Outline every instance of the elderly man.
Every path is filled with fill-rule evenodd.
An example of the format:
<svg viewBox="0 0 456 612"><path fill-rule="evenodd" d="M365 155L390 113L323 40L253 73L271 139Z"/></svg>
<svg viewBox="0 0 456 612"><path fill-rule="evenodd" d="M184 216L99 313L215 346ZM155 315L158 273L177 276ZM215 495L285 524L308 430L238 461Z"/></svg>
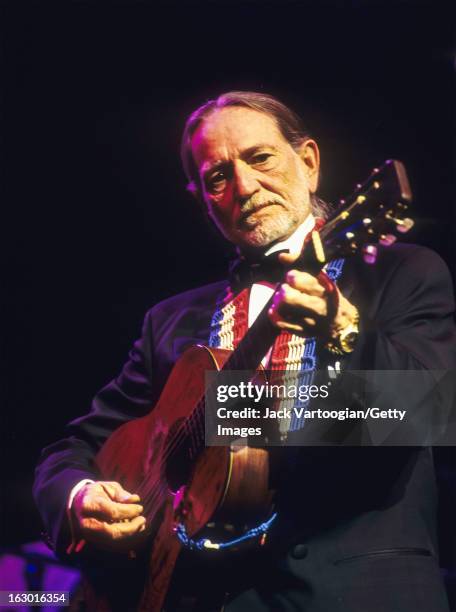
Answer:
<svg viewBox="0 0 456 612"><path fill-rule="evenodd" d="M307 236L325 215L325 206L317 196L320 151L295 114L271 96L249 92L229 92L197 109L187 121L182 143L182 157L190 189L205 206L210 217L224 237L236 245L241 260L230 279L178 295L155 306L146 315L141 339L136 342L120 375L96 396L90 413L69 425L68 437L45 449L38 467L34 493L55 550L77 559L86 542L102 549L124 546L146 528L143 508L137 493L124 490L121 483L101 481L93 465L94 454L119 425L147 413L158 397L174 362L185 347L197 343L233 349L232 337L239 339L272 295L274 284L249 273L249 266L280 250L279 260L288 270L268 312L270 318L282 333L263 361L273 367L284 367L276 349L284 333L296 343L295 367L306 369L308 339L316 339L316 361L327 365L339 361L345 369L446 369L454 366L453 300L449 276L443 262L430 251L412 245L380 249L377 265L370 269L357 259L339 263L333 280L292 269ZM310 612L431 612L448 610L439 574L435 536L435 486L430 449L339 448L301 449L280 481L277 505L280 510L275 539L260 552L247 553L236 560L236 567L216 566L195 596L194 610L222 609L228 612L295 610ZM178 600L185 577L166 604L167 610L179 610ZM220 319L235 332L228 337L220 333Z"/></svg>

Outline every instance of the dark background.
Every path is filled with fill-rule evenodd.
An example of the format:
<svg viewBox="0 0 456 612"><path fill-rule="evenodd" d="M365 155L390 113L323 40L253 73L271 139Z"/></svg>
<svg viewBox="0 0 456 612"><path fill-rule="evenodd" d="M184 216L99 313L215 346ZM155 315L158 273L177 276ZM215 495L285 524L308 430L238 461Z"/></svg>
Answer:
<svg viewBox="0 0 456 612"><path fill-rule="evenodd" d="M453 151L454 16L449 4L420 2L180 2L161 3L5 2L0 4L2 36L2 234L4 277L7 401L2 413L3 452L2 543L10 547L38 537L40 525L30 494L34 465L41 447L61 435L64 423L88 410L92 395L119 371L148 307L165 296L224 276L226 252L186 191L178 155L180 134L187 114L207 99L229 89L250 89L272 93L302 113L321 146L323 170L321 195L332 202L345 195L377 165L390 156L401 159L406 165L414 192L417 226L412 239L439 251L454 272ZM454 449L440 449L437 455L442 496L442 561L448 568L455 567L451 489L455 484Z"/></svg>

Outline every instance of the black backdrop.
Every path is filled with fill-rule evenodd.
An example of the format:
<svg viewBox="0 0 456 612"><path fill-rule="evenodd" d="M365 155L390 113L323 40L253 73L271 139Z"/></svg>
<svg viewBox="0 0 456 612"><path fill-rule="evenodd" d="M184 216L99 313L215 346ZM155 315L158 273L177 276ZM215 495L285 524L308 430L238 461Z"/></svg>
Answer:
<svg viewBox="0 0 456 612"><path fill-rule="evenodd" d="M454 48L451 4L423 2L249 2L90 3L2 2L0 8L2 35L2 154L3 180L2 217L5 275L6 403L2 413L3 447L2 544L14 545L37 537L40 524L29 493L39 448L59 436L66 421L86 411L93 393L118 372L147 308L163 297L224 276L226 247L211 233L188 193L178 158L179 138L186 115L204 100L228 89L251 89L273 93L301 112L321 145L323 169L322 196L332 202L345 194L376 165L391 156L406 162L415 196L417 226L413 239L437 250L454 270L454 221L452 197L452 157ZM438 455L442 494L442 536L444 563L452 566L451 487L455 480L454 449L443 449Z"/></svg>

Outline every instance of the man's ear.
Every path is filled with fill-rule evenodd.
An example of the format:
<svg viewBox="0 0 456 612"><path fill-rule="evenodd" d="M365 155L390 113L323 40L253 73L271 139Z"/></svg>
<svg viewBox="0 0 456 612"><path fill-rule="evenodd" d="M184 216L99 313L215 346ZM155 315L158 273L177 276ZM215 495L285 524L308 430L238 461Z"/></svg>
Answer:
<svg viewBox="0 0 456 612"><path fill-rule="evenodd" d="M317 143L312 139L305 139L298 149L297 152L305 166L309 183L309 189L311 193L315 193L317 191L319 179L320 155Z"/></svg>

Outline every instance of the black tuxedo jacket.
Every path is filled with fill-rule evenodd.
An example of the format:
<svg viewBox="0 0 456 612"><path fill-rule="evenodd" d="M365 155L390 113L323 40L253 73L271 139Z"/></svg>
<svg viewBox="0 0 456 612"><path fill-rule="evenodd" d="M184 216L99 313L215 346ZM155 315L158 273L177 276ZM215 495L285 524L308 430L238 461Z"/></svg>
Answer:
<svg viewBox="0 0 456 612"><path fill-rule="evenodd" d="M281 610L316 612L435 612L448 610L438 568L435 529L436 490L430 449L373 447L369 448L323 448L301 449L293 455L293 466L282 482L278 500L280 518L271 534L271 547L263 554L224 572L219 587L230 594L225 605L226 612ZM208 341L211 316L227 282L220 282L187 292L159 303L146 314L141 337L134 345L122 373L95 396L90 414L70 423L66 437L44 449L36 474L35 498L56 551L63 555L69 539L65 505L72 487L83 478L98 478L92 462L94 455L113 430L130 419L145 415L157 400L173 364L187 346ZM381 250L375 267L354 259L347 261L338 287L360 309L361 331L355 350L349 357L345 367L356 369L447 369L455 367L454 305L450 278L444 263L432 251L412 245L400 245Z"/></svg>

